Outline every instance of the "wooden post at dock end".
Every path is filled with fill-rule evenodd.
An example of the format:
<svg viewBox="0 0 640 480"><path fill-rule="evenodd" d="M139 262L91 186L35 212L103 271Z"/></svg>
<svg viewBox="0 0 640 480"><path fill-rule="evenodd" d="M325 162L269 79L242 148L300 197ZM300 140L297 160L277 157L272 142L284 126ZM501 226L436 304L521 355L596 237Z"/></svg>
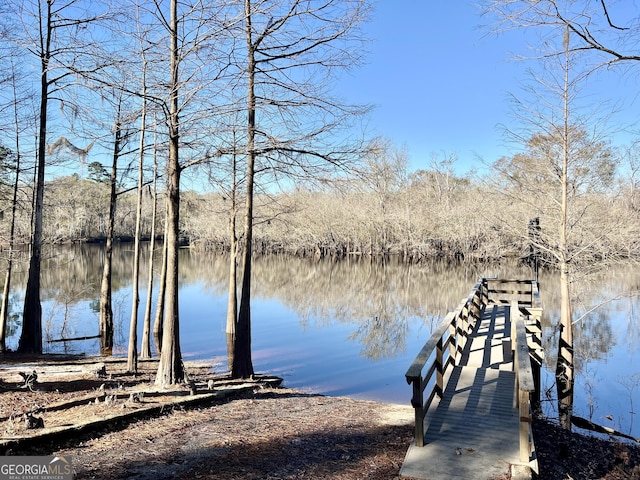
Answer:
<svg viewBox="0 0 640 480"><path fill-rule="evenodd" d="M519 438L519 458L520 462L529 464L531 451L531 444L530 433L532 420L530 411L529 392L523 390L519 390L519 415L520 419Z"/></svg>
<svg viewBox="0 0 640 480"><path fill-rule="evenodd" d="M425 414L422 383L421 379L413 379L413 389L412 406L414 407L415 417L414 433L416 446L420 447L424 447L424 420Z"/></svg>

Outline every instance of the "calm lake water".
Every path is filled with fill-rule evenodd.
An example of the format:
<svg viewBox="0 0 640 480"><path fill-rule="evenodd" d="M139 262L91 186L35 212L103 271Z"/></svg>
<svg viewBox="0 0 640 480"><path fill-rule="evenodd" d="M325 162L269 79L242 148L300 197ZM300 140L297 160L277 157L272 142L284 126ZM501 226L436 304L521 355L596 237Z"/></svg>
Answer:
<svg viewBox="0 0 640 480"><path fill-rule="evenodd" d="M481 275L530 279L531 271L523 265L460 266L438 263L419 266L399 265L392 261L383 265L364 261L320 261L283 257L269 257L255 259L252 316L253 361L255 370L283 377L286 386L329 395L341 395L408 405L412 391L403 378L407 368L448 310L455 308ZM592 282L577 303L584 312L595 302L607 302L576 324L575 349L577 363L576 414L640 438L640 420L634 421L640 401L640 302L637 297L609 300L625 290L640 288L640 272L620 268ZM46 351L98 354L98 340L46 343L52 339L96 335L98 330L98 299L102 268L103 245L82 245L53 249L43 263L43 323ZM217 372L227 371L225 326L226 320L228 257L194 253L186 249L181 252L180 321L183 358L210 361ZM115 247L113 283L117 354L125 355L131 308L131 245L123 244ZM553 273L540 276L547 369L543 374L543 387L555 399L554 377L557 342L554 328L559 317L558 279ZM17 348L25 276L18 275L11 298L12 313L19 314L10 323L9 348ZM142 263L139 340L142 334L142 316L145 308L148 260ZM544 402L551 415L556 401ZM159 272L159 254L153 263Z"/></svg>

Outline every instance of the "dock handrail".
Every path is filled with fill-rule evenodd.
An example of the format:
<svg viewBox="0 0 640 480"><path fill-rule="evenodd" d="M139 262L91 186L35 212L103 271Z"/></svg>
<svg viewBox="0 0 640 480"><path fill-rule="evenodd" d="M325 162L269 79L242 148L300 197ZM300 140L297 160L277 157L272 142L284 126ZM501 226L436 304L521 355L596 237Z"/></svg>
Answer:
<svg viewBox="0 0 640 480"><path fill-rule="evenodd" d="M487 278L488 296L497 304L509 305L512 300L517 300L520 306L540 306L540 301L538 288L538 284L535 280L519 279L495 278Z"/></svg>
<svg viewBox="0 0 640 480"><path fill-rule="evenodd" d="M529 463L532 447L532 432L531 395L536 389L529 350L525 320L524 316L520 310L517 301L513 300L510 306L512 330L516 334L511 336L515 339L514 350L514 360L515 384L517 395L516 399L519 412L520 427L519 436L519 451L520 461L524 463Z"/></svg>
<svg viewBox="0 0 640 480"><path fill-rule="evenodd" d="M455 366L462 356L468 337L479 320L485 308L490 302L510 306L512 318L511 347L513 351L513 367L516 374L516 405L520 410L521 447L520 456L528 461L532 441L531 430L531 404L535 406L539 392L539 370L544 354L542 348L540 318L542 310L537 281L491 278L481 277L468 295L455 310L448 313L415 358L405 375L407 383L412 385L412 394L411 403L415 412L415 446L424 447L424 418L435 396L442 398L444 387L444 379L449 366ZM425 399L425 392L431 384L431 389ZM535 371L532 367L533 360Z"/></svg>
<svg viewBox="0 0 640 480"><path fill-rule="evenodd" d="M443 321L432 334L411 365L405 375L407 383L413 385L413 392L411 403L415 411L415 444L420 447L424 446L424 417L433 399L437 394L441 399L444 387L444 377L449 365L454 365L464 349L468 335L473 329L476 323L480 318L488 301L487 279L481 278L473 288L466 300L462 301L454 311L448 313ZM434 372L437 376L432 389L425 402L424 393L425 389L431 383ZM435 357L428 367L427 365L435 350ZM426 366L426 374L422 373Z"/></svg>

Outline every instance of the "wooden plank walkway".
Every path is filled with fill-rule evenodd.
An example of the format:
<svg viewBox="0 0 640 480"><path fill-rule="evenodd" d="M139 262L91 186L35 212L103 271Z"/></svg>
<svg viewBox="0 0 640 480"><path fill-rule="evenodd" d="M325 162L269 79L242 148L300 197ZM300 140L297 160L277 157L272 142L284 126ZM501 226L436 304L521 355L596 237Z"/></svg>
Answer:
<svg viewBox="0 0 640 480"><path fill-rule="evenodd" d="M510 347L503 348L503 340L510 336L509 306L489 304L470 336L459 364L449 372L442 398L433 402L425 418L425 447L417 447L414 442L409 448L400 472L401 476L433 480L468 479L472 480L498 478L508 472L511 464L519 464L519 414L515 404L515 374L513 370Z"/></svg>

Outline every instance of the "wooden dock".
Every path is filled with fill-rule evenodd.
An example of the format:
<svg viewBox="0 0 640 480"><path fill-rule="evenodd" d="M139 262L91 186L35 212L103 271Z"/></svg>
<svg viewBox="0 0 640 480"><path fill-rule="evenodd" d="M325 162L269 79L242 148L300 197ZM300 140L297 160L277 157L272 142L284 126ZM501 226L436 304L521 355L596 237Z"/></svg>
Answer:
<svg viewBox="0 0 640 480"><path fill-rule="evenodd" d="M531 471L538 471L530 428L530 408L529 397L535 388L533 378L521 378L523 370L518 371L518 365L525 370L524 376L532 375L529 349L540 355L535 336L540 310L533 307L536 300L518 299L518 295L508 297L494 294L507 290L511 295L515 290L511 287L494 289L492 297L488 281L482 280L456 311L450 313L420 353L407 373L407 381L414 385L413 405L416 410L416 438L409 448L400 472L400 476L433 480L502 478L508 472L513 472L513 478L530 478ZM423 396L425 391L431 391L425 402ZM529 298L537 293L537 285L534 292L529 290ZM522 325L518 334L516 318Z"/></svg>

